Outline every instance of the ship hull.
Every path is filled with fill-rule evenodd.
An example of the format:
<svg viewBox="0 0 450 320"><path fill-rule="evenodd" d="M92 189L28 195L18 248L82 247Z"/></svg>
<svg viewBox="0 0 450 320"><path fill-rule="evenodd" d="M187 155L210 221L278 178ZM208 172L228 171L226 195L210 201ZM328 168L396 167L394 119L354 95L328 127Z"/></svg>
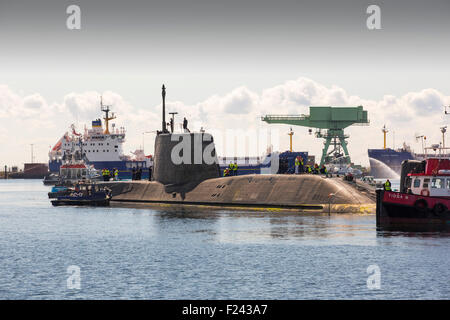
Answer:
<svg viewBox="0 0 450 320"><path fill-rule="evenodd" d="M377 196L376 219L377 226L402 225L414 224L417 225L450 225L450 198L422 196L396 192L377 190Z"/></svg>
<svg viewBox="0 0 450 320"><path fill-rule="evenodd" d="M52 200L51 202L53 206L103 206L109 206L110 202L110 200L109 199L89 200L79 200L65 199L63 200Z"/></svg>

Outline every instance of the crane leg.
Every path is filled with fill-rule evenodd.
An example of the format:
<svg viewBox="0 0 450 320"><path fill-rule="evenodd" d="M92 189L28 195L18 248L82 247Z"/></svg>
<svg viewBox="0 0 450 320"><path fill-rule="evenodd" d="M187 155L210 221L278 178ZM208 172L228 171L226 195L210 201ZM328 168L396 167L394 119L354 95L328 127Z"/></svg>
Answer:
<svg viewBox="0 0 450 320"><path fill-rule="evenodd" d="M325 144L323 149L322 154L320 165L321 167L325 162L325 160L327 156L327 152L331 143L332 138L331 136L327 136L326 139Z"/></svg>
<svg viewBox="0 0 450 320"><path fill-rule="evenodd" d="M349 154L347 147L347 142L346 142L344 137L340 136L339 139L345 155L348 163L352 163L351 162Z"/></svg>

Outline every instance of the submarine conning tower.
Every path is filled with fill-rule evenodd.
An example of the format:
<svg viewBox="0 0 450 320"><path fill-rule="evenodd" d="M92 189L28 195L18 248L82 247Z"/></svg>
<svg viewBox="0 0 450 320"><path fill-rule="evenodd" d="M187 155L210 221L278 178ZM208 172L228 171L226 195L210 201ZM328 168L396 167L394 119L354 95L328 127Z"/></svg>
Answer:
<svg viewBox="0 0 450 320"><path fill-rule="evenodd" d="M154 169L153 176L155 180L166 186L180 187L190 185L194 186L207 179L219 177L219 169L216 152L212 135L205 133L162 133L156 136L154 158Z"/></svg>
<svg viewBox="0 0 450 320"><path fill-rule="evenodd" d="M155 144L153 177L155 181L159 182L165 186L166 192L179 192L183 193L190 190L203 181L212 178L217 178L220 172L216 152L212 135L204 132L196 133L192 133L184 127L185 133L173 133L173 124L170 133L167 128L165 120L165 105L166 89L164 84L162 87L162 130L159 131L155 139Z"/></svg>

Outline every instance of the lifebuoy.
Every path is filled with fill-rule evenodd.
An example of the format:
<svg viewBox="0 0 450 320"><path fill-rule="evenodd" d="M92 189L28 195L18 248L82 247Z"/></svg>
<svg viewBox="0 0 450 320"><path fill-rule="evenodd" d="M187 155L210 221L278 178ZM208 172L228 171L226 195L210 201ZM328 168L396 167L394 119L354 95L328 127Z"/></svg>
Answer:
<svg viewBox="0 0 450 320"><path fill-rule="evenodd" d="M429 196L430 194L429 190L427 189L422 189L420 193L422 196Z"/></svg>

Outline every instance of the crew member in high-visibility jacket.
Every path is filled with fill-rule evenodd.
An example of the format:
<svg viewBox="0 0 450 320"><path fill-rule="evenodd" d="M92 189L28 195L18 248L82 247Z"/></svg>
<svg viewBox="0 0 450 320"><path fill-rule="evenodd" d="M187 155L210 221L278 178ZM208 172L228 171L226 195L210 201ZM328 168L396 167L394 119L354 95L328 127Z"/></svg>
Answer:
<svg viewBox="0 0 450 320"><path fill-rule="evenodd" d="M228 168L228 173L229 175L233 175L233 170L234 166L232 162L230 162Z"/></svg>
<svg viewBox="0 0 450 320"><path fill-rule="evenodd" d="M391 182L389 180L388 178L384 185L384 190L387 191L391 191Z"/></svg>
<svg viewBox="0 0 450 320"><path fill-rule="evenodd" d="M296 157L295 160L295 174L298 174L299 173L299 169L300 163L299 157Z"/></svg>
<svg viewBox="0 0 450 320"><path fill-rule="evenodd" d="M299 167L299 173L304 173L304 161L302 157L300 155L299 157L300 164Z"/></svg>
<svg viewBox="0 0 450 320"><path fill-rule="evenodd" d="M233 175L236 176L237 176L237 174L238 166L236 162L234 162L233 167Z"/></svg>
<svg viewBox="0 0 450 320"><path fill-rule="evenodd" d="M114 180L117 181L118 181L118 178L119 172L117 168L114 168L113 172L114 176Z"/></svg>
<svg viewBox="0 0 450 320"><path fill-rule="evenodd" d="M107 169L103 169L102 172L102 174L104 181L108 181L109 179L109 171L108 173Z"/></svg>
<svg viewBox="0 0 450 320"><path fill-rule="evenodd" d="M224 177L229 176L229 169L227 168L225 168L223 172L223 175Z"/></svg>
<svg viewBox="0 0 450 320"><path fill-rule="evenodd" d="M320 168L319 170L319 166L316 162L314 165L313 173L315 174L319 174Z"/></svg>

